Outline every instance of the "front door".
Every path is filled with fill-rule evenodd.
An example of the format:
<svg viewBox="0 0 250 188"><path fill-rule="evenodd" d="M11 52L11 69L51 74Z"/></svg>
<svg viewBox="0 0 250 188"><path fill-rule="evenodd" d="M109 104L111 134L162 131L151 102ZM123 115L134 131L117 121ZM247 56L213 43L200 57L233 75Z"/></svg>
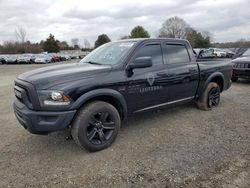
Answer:
<svg viewBox="0 0 250 188"><path fill-rule="evenodd" d="M167 94L166 80L167 76L167 71L163 62L162 48L160 43L154 42L156 43L147 43L140 47L136 52L132 58L130 62L132 62L135 58L142 57L152 57L152 61L153 63L152 67L145 68L139 69L134 69L132 76L128 78L127 85L127 93L126 97L127 97L129 111L136 112L143 111L154 107L164 102L166 102Z"/></svg>

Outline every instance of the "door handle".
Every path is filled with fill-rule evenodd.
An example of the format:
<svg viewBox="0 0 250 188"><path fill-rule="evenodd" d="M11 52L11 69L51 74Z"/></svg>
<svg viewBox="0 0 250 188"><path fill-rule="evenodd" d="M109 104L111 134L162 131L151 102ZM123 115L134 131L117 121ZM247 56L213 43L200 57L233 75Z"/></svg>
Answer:
<svg viewBox="0 0 250 188"><path fill-rule="evenodd" d="M168 76L168 74L166 73L157 73L157 76Z"/></svg>
<svg viewBox="0 0 250 188"><path fill-rule="evenodd" d="M164 77L175 76L177 74L171 73L157 73L157 76Z"/></svg>

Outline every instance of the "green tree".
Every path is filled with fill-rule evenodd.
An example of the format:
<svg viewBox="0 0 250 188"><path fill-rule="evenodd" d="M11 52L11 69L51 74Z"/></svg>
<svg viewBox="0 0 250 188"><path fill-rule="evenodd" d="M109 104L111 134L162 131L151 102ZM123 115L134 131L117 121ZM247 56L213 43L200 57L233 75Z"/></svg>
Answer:
<svg viewBox="0 0 250 188"><path fill-rule="evenodd" d="M130 38L149 38L150 36L148 32L149 31L147 31L141 26L137 26L133 28L130 34Z"/></svg>
<svg viewBox="0 0 250 188"><path fill-rule="evenodd" d="M210 40L210 36L207 34L202 34L202 33L197 31L193 29L191 29L187 34L186 40L187 39L189 41L193 48L207 48L211 46Z"/></svg>
<svg viewBox="0 0 250 188"><path fill-rule="evenodd" d="M58 41L56 41L54 36L51 34L49 36L43 44L43 47L44 51L51 53L52 52L59 52L60 48L59 49Z"/></svg>
<svg viewBox="0 0 250 188"><path fill-rule="evenodd" d="M96 48L102 45L111 41L109 37L105 34L101 34L101 36L100 34L95 42L95 48Z"/></svg>

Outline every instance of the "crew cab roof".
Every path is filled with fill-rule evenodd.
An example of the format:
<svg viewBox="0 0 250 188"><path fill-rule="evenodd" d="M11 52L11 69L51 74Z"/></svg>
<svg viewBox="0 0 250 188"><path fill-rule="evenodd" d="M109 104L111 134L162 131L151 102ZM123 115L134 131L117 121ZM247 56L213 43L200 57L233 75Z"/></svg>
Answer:
<svg viewBox="0 0 250 188"><path fill-rule="evenodd" d="M143 42L150 41L148 42L153 41L151 42L156 41L161 41L172 42L187 43L188 41L184 39L168 38L135 38L133 39L126 39L115 41L116 42L121 42L123 41L128 42L132 41L130 42Z"/></svg>

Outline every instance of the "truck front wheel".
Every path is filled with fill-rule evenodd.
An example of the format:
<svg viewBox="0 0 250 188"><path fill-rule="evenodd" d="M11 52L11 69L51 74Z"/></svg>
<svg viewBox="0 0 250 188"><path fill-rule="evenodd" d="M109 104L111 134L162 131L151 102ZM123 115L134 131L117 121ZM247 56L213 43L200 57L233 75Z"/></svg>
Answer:
<svg viewBox="0 0 250 188"><path fill-rule="evenodd" d="M218 106L220 101L220 88L218 84L214 82L210 82L207 86L205 90L201 96L200 97L197 103L198 108L206 111Z"/></svg>
<svg viewBox="0 0 250 188"><path fill-rule="evenodd" d="M120 116L116 108L110 104L105 102L99 101L95 101L90 103L80 109L72 125L71 133L73 138L78 145L92 152L104 149L111 145L115 139L119 131L120 127Z"/></svg>

